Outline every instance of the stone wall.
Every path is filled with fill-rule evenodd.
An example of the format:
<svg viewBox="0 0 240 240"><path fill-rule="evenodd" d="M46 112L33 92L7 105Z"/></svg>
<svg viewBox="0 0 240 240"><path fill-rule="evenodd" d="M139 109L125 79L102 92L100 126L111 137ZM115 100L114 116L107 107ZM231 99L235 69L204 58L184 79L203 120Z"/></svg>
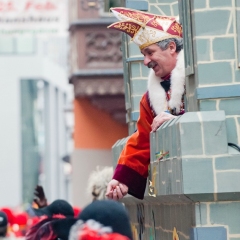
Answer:
<svg viewBox="0 0 240 240"><path fill-rule="evenodd" d="M178 235L179 239L202 240L240 240L240 184L240 153L236 148L229 146L229 142L240 146L240 86L239 53L240 25L237 21L240 17L240 0L229 0L225 1L207 0L200 1L196 0L163 1L151 0L143 1L149 9L140 9L159 14L168 15L180 15L180 19L183 24L185 45L186 89L186 114L163 124L156 132L150 134L151 154L150 172L144 200L140 201L128 195L123 201L130 213L134 239L156 239L171 240ZM129 136L135 129L135 123L138 117L139 101L142 95L146 90L148 70L142 63L143 59L137 47L125 36L123 44L125 48L125 84L127 90L126 103L129 119ZM113 147L113 161L115 167L119 155L126 142L127 138L118 141ZM126 2L137 4L134 0Z"/></svg>
<svg viewBox="0 0 240 240"><path fill-rule="evenodd" d="M187 78L188 100L189 111L203 111L224 110L227 118L226 121L228 132L228 141L233 143L240 144L240 87L239 52L240 27L238 21L240 14L239 8L240 4L240 0L232 1L222 1L206 0L200 1L194 0L191 5L192 9L192 27L194 58L194 67L195 71L193 75ZM192 105L198 100L198 107Z"/></svg>

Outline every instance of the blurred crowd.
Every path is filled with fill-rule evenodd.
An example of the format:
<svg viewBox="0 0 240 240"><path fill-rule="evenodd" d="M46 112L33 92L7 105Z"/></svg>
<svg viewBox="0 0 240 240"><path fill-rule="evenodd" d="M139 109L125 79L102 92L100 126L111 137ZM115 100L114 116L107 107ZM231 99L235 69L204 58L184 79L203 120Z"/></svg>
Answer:
<svg viewBox="0 0 240 240"><path fill-rule="evenodd" d="M80 212L80 208L71 206L66 200L58 199L49 204L48 203L42 186L37 185L34 191L34 196L33 200L32 205L25 210L13 209L8 207L4 207L0 208L0 237L8 239L25 239L29 232L32 232L33 227L39 226L45 221L50 218L55 219L61 219L69 216L73 217L77 217ZM34 239L33 237L28 239ZM40 237L36 239L41 239Z"/></svg>
<svg viewBox="0 0 240 240"><path fill-rule="evenodd" d="M65 200L61 199L57 199L50 203L48 203L43 187L38 185L36 187L33 194L33 201L30 207L24 211L15 210L8 207L4 207L0 208L0 239L18 240L22 239L27 240L108 240L132 240L132 234L128 214L123 204L119 202L111 200L107 200L105 196L106 192L107 184L112 175L112 168L106 167L102 169L98 169L92 173L88 180L88 191L92 197L91 203L82 209L78 208L80 207L73 206Z"/></svg>

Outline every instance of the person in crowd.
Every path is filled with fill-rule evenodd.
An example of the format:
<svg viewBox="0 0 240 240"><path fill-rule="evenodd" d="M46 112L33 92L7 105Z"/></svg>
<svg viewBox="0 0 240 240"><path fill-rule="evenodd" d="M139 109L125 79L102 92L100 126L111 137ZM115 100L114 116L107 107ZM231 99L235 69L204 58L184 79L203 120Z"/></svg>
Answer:
<svg viewBox="0 0 240 240"><path fill-rule="evenodd" d="M43 219L29 229L25 236L25 240L40 240L38 239L45 240L68 240L69 232L70 228L76 223L77 219L74 217L66 217L64 216L60 217L56 217L52 216L54 217L50 217Z"/></svg>
<svg viewBox="0 0 240 240"><path fill-rule="evenodd" d="M0 240L7 240L24 239L24 236L26 224L26 217L25 213L14 213L10 208L6 207L5 207L0 210Z"/></svg>
<svg viewBox="0 0 240 240"><path fill-rule="evenodd" d="M36 216L43 216L52 217L55 215L61 215L67 217L73 217L74 215L74 211L72 206L65 200L61 199L57 199L50 204L45 207L41 208L33 208L33 210Z"/></svg>
<svg viewBox="0 0 240 240"><path fill-rule="evenodd" d="M48 205L43 188L40 186L36 186L34 194L35 196L34 201L37 205L37 207L32 207L31 210L32 215L39 218L37 222L30 227L26 233L25 238L27 240L50 239L48 240L67 239L68 237L68 231L66 234L65 227L70 228L69 224L73 225L72 224L76 222L75 215L79 214L80 210L73 208L67 201L60 199L54 201Z"/></svg>
<svg viewBox="0 0 240 240"><path fill-rule="evenodd" d="M88 179L87 190L88 193L91 197L93 201L98 200L102 200L107 198L106 196L106 192L108 183L111 179L113 174L113 168L107 166L102 168L98 167L91 173Z"/></svg>
<svg viewBox="0 0 240 240"><path fill-rule="evenodd" d="M39 185L37 185L34 190L34 196L33 201L35 205L34 209L38 208L39 209L44 208L48 206L47 198L46 197L43 187ZM74 212L74 216L78 216L81 210L80 208L76 206L72 206ZM35 215L34 211L29 210L31 211L33 215ZM65 204L63 200L62 203L64 205L66 206L66 202ZM58 202L58 204L62 204L61 203ZM55 203L54 203L55 205L57 204ZM48 207L47 209L49 209ZM40 211L41 213L41 210Z"/></svg>
<svg viewBox="0 0 240 240"><path fill-rule="evenodd" d="M97 200L94 201L83 209L78 218L78 220L71 228L69 236L69 240L132 240L132 233L128 213L125 208L121 203L111 200Z"/></svg>
<svg viewBox="0 0 240 240"><path fill-rule="evenodd" d="M67 201L59 199L57 199L47 206L39 209L33 209L37 217L38 216L39 217L39 221L30 228L27 232L25 236L25 240L36 240L40 239L44 240L45 239L54 240L59 238L62 239L67 239L68 237L68 233L66 233L65 229L70 223L71 225L76 222L76 220L74 216L74 211L72 207Z"/></svg>
<svg viewBox="0 0 240 240"><path fill-rule="evenodd" d="M2 239L11 239L20 238L24 236L27 225L28 216L26 212L14 212L14 210L8 207L2 207L0 210L0 221L2 221L0 229L3 231L2 232L1 236L4 237L3 235L5 234L5 238ZM2 226L6 224L8 225L6 226ZM6 229L6 233L5 231Z"/></svg>
<svg viewBox="0 0 240 240"><path fill-rule="evenodd" d="M144 57L143 64L150 68L147 91L140 100L140 114L137 123L137 130L129 138L120 156L115 170L112 179L108 184L106 196L110 199L118 200L122 198L128 193L137 198L143 199L148 175L148 169L150 161L150 142L149 135L151 131L156 131L163 123L172 119L179 115L184 114L184 103L183 98L185 91L185 75L183 45L182 32L182 26L174 17L162 16L126 8L112 8L111 10L120 21L112 24L109 28L121 31L129 35L134 43L138 45L140 50Z"/></svg>
<svg viewBox="0 0 240 240"><path fill-rule="evenodd" d="M61 219L47 218L38 223L32 227L30 232L26 234L26 240L95 240L132 240L132 233L128 213L124 206L120 203L112 200L96 200L91 203L85 207L77 217L66 217Z"/></svg>
<svg viewBox="0 0 240 240"><path fill-rule="evenodd" d="M28 223L29 215L24 211L19 212L15 213L15 218L14 223L11 228L11 230L15 237L18 238L22 237L22 239L25 235L28 227Z"/></svg>
<svg viewBox="0 0 240 240"><path fill-rule="evenodd" d="M3 237L6 237L7 233L8 223L8 219L6 213L2 211L0 211L0 239L3 239Z"/></svg>

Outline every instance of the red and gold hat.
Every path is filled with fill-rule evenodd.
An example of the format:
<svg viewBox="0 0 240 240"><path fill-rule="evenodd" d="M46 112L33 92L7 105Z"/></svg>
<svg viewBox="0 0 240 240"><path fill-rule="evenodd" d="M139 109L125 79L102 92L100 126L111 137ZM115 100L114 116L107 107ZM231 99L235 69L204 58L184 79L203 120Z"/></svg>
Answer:
<svg viewBox="0 0 240 240"><path fill-rule="evenodd" d="M126 8L116 7L118 8L112 8L110 9L114 14L120 21L112 24L107 28L118 30L123 32L127 34L131 37L133 42L137 44L141 50L146 47L157 42L170 38L182 38L182 27L180 23L174 17L162 16L135 10Z"/></svg>

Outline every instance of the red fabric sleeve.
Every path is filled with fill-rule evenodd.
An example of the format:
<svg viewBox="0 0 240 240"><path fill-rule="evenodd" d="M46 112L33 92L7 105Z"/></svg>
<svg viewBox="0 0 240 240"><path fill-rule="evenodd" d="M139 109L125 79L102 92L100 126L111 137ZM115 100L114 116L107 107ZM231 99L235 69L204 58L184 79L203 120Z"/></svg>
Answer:
<svg viewBox="0 0 240 240"><path fill-rule="evenodd" d="M124 184L128 186L129 190L129 194L139 199L143 199L145 190L148 173L148 168L150 161L150 141L149 137L151 129L151 125L154 117L148 102L147 95L145 93L140 102L140 114L139 118L137 122L137 131L131 135L126 144L119 158L117 167L116 167L113 178Z"/></svg>

